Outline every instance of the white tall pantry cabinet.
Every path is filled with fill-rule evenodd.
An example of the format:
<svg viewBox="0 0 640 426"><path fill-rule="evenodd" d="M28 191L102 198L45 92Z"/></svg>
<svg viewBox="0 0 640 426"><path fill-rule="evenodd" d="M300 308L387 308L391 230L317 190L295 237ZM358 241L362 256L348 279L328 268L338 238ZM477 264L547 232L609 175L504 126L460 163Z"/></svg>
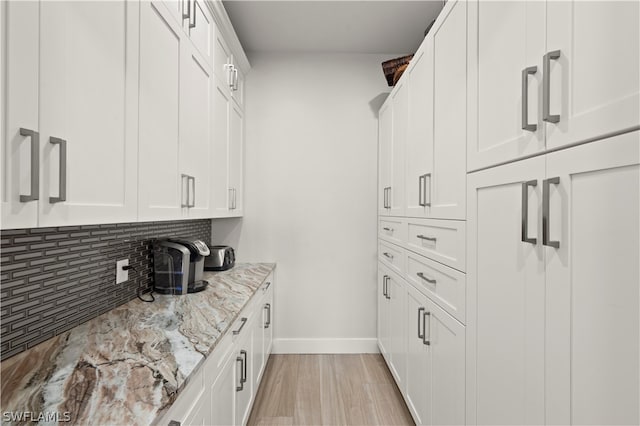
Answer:
<svg viewBox="0 0 640 426"><path fill-rule="evenodd" d="M640 2L625 2L469 2L469 40L477 49L469 50L469 77L468 188L466 392L468 424L638 424L640 420L640 189L639 31Z"/></svg>
<svg viewBox="0 0 640 426"><path fill-rule="evenodd" d="M417 424L640 424L640 24L640 1L493 2L449 1L380 112L379 257L379 346ZM398 322L388 298L391 280L400 283L406 300L403 322ZM404 167L404 211L393 195L398 167ZM404 356L399 358L396 334L403 333ZM404 151L405 165L400 165L395 153Z"/></svg>
<svg viewBox="0 0 640 426"><path fill-rule="evenodd" d="M466 109L466 30L467 2L450 0L446 5L401 78L379 111L379 208L378 329L379 347L416 423L421 424L465 424L465 336L464 313L465 274L464 247L466 188L466 127L463 113Z"/></svg>

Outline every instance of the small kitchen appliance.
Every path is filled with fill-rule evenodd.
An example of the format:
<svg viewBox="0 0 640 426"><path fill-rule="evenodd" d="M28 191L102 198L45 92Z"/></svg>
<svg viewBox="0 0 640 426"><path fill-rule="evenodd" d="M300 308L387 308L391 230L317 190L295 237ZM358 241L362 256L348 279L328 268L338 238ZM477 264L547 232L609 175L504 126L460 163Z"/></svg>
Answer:
<svg viewBox="0 0 640 426"><path fill-rule="evenodd" d="M205 259L210 253L208 246L202 240L192 239L165 239L154 241L153 246L154 272L154 291L163 294L182 294L193 293L204 290L209 283L203 279L203 272Z"/></svg>
<svg viewBox="0 0 640 426"><path fill-rule="evenodd" d="M233 267L235 263L235 255L233 247L220 245L218 246L209 246L210 254L205 260L204 269L208 271L222 271L227 270Z"/></svg>

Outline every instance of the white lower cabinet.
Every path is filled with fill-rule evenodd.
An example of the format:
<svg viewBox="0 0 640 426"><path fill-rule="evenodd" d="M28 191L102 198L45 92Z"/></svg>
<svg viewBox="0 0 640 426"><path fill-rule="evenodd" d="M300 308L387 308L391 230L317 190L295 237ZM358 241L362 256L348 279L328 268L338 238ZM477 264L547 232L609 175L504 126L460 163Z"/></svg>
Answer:
<svg viewBox="0 0 640 426"><path fill-rule="evenodd" d="M379 263L379 296L378 331L379 347L416 423L423 425L458 425L465 424L465 326L453 317L427 296L383 265Z"/></svg>
<svg viewBox="0 0 640 426"><path fill-rule="evenodd" d="M469 175L467 362L467 422L471 424L638 424L640 420L640 298L638 261L640 252L640 132L633 132Z"/></svg>
<svg viewBox="0 0 640 426"><path fill-rule="evenodd" d="M189 378L189 382L169 410L157 424L161 425L174 424L170 422L177 422L180 426L191 425L243 426L247 423L272 346L273 292L274 277L272 273L256 292L248 306L243 309L227 333L216 346L213 352L208 356L200 370Z"/></svg>

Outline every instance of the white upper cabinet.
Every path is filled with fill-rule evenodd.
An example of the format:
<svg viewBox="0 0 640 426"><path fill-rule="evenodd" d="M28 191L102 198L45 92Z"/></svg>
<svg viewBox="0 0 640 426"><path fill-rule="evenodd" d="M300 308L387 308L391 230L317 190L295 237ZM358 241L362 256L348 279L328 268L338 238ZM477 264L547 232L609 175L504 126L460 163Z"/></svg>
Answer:
<svg viewBox="0 0 640 426"><path fill-rule="evenodd" d="M229 211L231 199L231 194L229 180L229 122L231 111L232 100L227 86L216 78L215 83L213 105L213 130L214 134L213 141L213 150L211 160L211 167L212 179L211 183L212 195L212 209L211 213L212 217L226 217Z"/></svg>
<svg viewBox="0 0 640 426"><path fill-rule="evenodd" d="M243 172L244 130L244 113L236 103L232 103L231 108L229 122L229 181L230 211L230 216L242 216L243 212Z"/></svg>
<svg viewBox="0 0 640 426"><path fill-rule="evenodd" d="M410 217L428 217L430 212L429 204L431 179L433 175L433 54L433 43L430 36L412 58L410 68L406 71L409 88L408 101L408 129L406 149L406 179L405 183L406 197L406 215Z"/></svg>
<svg viewBox="0 0 640 426"><path fill-rule="evenodd" d="M637 128L640 124L640 33L639 27L640 3L636 1L491 2L473 1L469 3L469 47L469 89L468 171L514 160L565 145L601 138Z"/></svg>
<svg viewBox="0 0 640 426"><path fill-rule="evenodd" d="M392 145L392 130L393 126L392 107L391 98L387 100L379 111L378 148L378 211L379 215L389 215L389 191L391 179L391 166L390 162Z"/></svg>
<svg viewBox="0 0 640 426"><path fill-rule="evenodd" d="M433 162L432 175L426 179L428 202L430 206L430 218L465 220L466 214L465 208L466 202L466 169L465 165L466 151L466 84L467 62L466 53L467 41L466 37L467 1L450 0L443 12L445 19L435 24L431 31L433 35L434 73L433 92L434 113L433 124Z"/></svg>
<svg viewBox="0 0 640 426"><path fill-rule="evenodd" d="M212 67L213 45L213 35L214 27L212 17L204 1L193 0L189 11L190 15L187 22L188 33L195 49L199 52L203 59L207 64L207 68ZM192 0L184 0L190 2Z"/></svg>
<svg viewBox="0 0 640 426"><path fill-rule="evenodd" d="M557 121L546 122L547 147L552 148L589 139L601 137L640 126L640 1L576 1L558 2L548 1L547 6L547 53L549 58L542 66L548 68L549 89L546 101L550 106L549 111L550 116L558 115ZM558 52L558 58L554 58L553 52Z"/></svg>
<svg viewBox="0 0 640 426"><path fill-rule="evenodd" d="M170 14L163 2L141 2L140 33L139 143L140 147L139 172L140 180L139 203L139 220L178 219L181 215L181 205L186 203L183 199L185 179L181 179L180 166L178 159L180 152L180 78L183 62L185 38L180 27Z"/></svg>
<svg viewBox="0 0 640 426"><path fill-rule="evenodd" d="M34 20L39 20L39 2L1 2L0 8L2 8L3 30L1 35L4 71L2 106L4 114L0 168L2 180L2 229L11 228L36 227L38 222L38 201L40 197L39 180L40 169L39 114L39 27L33 24Z"/></svg>
<svg viewBox="0 0 640 426"><path fill-rule="evenodd" d="M44 2L11 2L6 4L8 21L7 68L8 91L5 106L7 110L6 142L3 146L7 165L3 172L3 227L57 226L132 221L136 221L137 170L137 40L138 3L120 1L106 2Z"/></svg>
<svg viewBox="0 0 640 426"><path fill-rule="evenodd" d="M408 108L408 86L403 78L396 86L394 90L391 94L392 100L392 130L390 164L390 180L387 198L388 199L389 213L392 216L404 216L404 205L405 157L407 138Z"/></svg>
<svg viewBox="0 0 640 426"><path fill-rule="evenodd" d="M543 151L545 147L541 106L542 84L542 58L544 54L545 2L531 1L497 2L487 1L470 1L468 5L469 13L469 46L468 53L469 63L468 95L469 100L468 129L468 168L471 170Z"/></svg>
<svg viewBox="0 0 640 426"><path fill-rule="evenodd" d="M199 50L193 48L187 49L182 84L183 100L181 110L181 124L180 153L181 173L187 175L188 187L184 194L188 201L187 213L190 218L205 218L210 217L212 192L210 188L212 171L211 162L213 147L212 139L214 118L213 113L213 92L214 80L211 67L207 66L206 58L200 55Z"/></svg>

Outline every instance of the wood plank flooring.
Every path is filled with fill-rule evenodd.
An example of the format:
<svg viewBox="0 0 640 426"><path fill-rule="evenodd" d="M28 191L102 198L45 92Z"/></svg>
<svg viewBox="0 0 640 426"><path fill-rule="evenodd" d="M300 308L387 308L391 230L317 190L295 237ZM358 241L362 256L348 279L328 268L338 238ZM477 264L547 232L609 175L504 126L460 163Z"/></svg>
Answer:
<svg viewBox="0 0 640 426"><path fill-rule="evenodd" d="M331 354L329 355L271 355L268 363L248 422L248 426L296 425L414 425L413 421L400 393L381 355L377 354Z"/></svg>

